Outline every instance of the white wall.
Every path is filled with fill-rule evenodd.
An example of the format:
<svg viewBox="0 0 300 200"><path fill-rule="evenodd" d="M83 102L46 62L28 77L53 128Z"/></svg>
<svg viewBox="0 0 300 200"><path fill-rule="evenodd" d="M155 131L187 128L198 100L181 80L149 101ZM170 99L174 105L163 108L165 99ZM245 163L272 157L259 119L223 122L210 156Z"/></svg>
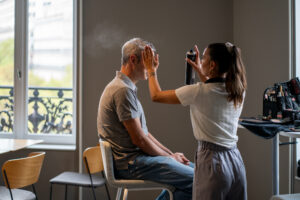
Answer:
<svg viewBox="0 0 300 200"><path fill-rule="evenodd" d="M289 79L289 57L288 4L288 0L233 0L234 13L233 18L233 30L235 44L241 47L247 71L248 87L243 116L256 116L262 113L262 96L264 89L276 82L284 81ZM272 193L272 173L271 146L271 140L267 140L260 138L245 130L239 130L240 139L238 144L244 159L247 171L248 189L248 196L250 200L269 199ZM280 147L280 193L288 193L288 146Z"/></svg>
<svg viewBox="0 0 300 200"><path fill-rule="evenodd" d="M150 3L133 0L128 1L84 0L84 50L83 54L84 62L84 134L84 146L94 144L97 139L95 118L97 113L98 100L104 87L112 78L120 66L120 47L125 40L135 36L140 36L153 42L156 46L160 55L159 79L164 90L181 86L184 79L184 53L194 44L198 44L201 50L210 42L233 41L237 46L241 47L246 68L249 87L247 93L243 116L255 116L262 113L262 94L265 88L279 81L284 81L289 78L288 45L288 0L239 0L231 1L227 0L199 1L195 0L185 1L174 1L170 0L162 1L155 0ZM155 104L150 101L146 83L138 83L139 95L145 110L149 130L165 144L173 150L183 151L192 160L196 144L193 137L189 118L188 109L178 106L171 106ZM245 162L248 181L248 194L250 200L269 199L272 193L272 181L271 140L262 139L245 130L238 130L239 140L238 144ZM288 146L281 147L281 183L280 193L288 193ZM140 193L133 193L129 198L136 199L142 197L152 199L153 195L144 195Z"/></svg>
<svg viewBox="0 0 300 200"><path fill-rule="evenodd" d="M160 64L158 75L162 88L167 89L174 89L184 84L185 54L196 43L201 50L211 42L233 41L233 8L231 0L188 0L184 1L172 0L154 0L150 1L130 0L123 1L109 0L83 0L83 35L84 39L83 60L83 86L84 90L83 141L84 148L98 142L96 126L97 107L100 96L105 86L115 75L115 71L120 69L121 46L127 40L133 37L139 36L154 43L160 56ZM180 151L185 153L189 159L193 160L194 153L197 144L193 136L189 116L189 108L178 105L164 105L151 102L148 90L147 82L138 82L138 94L146 115L148 130L173 151ZM129 194L129 199L141 199L146 200L154 199L155 195L151 192L133 192Z"/></svg>

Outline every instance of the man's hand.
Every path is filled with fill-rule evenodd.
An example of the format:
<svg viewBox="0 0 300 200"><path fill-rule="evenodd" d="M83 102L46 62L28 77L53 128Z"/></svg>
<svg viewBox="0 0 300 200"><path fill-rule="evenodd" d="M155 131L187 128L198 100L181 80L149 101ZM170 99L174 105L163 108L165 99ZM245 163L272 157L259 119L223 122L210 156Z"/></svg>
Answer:
<svg viewBox="0 0 300 200"><path fill-rule="evenodd" d="M183 153L177 152L171 155L171 157L175 159L177 161L185 165L189 165L189 163L190 161L185 157Z"/></svg>

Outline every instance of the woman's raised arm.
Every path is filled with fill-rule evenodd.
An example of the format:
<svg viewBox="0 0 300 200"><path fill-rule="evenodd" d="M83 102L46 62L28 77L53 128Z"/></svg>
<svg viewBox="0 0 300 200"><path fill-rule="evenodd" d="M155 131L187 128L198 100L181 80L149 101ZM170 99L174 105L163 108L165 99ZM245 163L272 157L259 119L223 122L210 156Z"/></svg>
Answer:
<svg viewBox="0 0 300 200"><path fill-rule="evenodd" d="M175 93L175 90L170 90L162 91L160 87L159 83L157 79L157 69L159 65L159 58L157 53L154 57L154 54L150 46L146 46L142 54L142 57L144 65L147 70L148 74L148 81L150 93L152 101L157 102L169 104L180 104L180 102Z"/></svg>

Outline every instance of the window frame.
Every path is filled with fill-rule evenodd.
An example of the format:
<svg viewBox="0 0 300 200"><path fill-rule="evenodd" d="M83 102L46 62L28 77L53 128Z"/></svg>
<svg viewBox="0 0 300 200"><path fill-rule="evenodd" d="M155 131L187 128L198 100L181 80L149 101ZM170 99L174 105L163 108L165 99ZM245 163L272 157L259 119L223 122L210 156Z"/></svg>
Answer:
<svg viewBox="0 0 300 200"><path fill-rule="evenodd" d="M76 144L76 138L77 128L76 124L77 108L77 70L78 66L77 59L77 46L78 48L77 39L77 15L78 11L77 0L73 0L73 48L72 54L73 60L72 70L73 74L72 91L73 95L72 102L72 134L70 135L42 134L44 133L35 134L31 134L23 130L28 130L28 75L28 64L27 60L28 56L28 43L27 39L28 31L28 5L29 1L27 0L22 1L14 0L15 8L15 12L14 14L15 18L14 41L14 89L14 112L13 133L0 132L0 138L31 139L40 139L44 141L44 143L51 144ZM24 104L24 99L26 100Z"/></svg>

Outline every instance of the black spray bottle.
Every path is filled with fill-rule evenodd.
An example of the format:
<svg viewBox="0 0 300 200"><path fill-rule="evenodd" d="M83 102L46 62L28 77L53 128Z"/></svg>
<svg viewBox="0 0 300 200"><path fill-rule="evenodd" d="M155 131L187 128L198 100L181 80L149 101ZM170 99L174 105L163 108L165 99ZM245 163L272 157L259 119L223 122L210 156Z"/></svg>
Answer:
<svg viewBox="0 0 300 200"><path fill-rule="evenodd" d="M185 80L185 84L188 85L190 85L194 83L195 79L195 71L194 71L192 66L187 62L186 63ZM196 52L192 51L194 50L189 50L191 51L187 52L186 57L193 61L195 61L196 57Z"/></svg>

